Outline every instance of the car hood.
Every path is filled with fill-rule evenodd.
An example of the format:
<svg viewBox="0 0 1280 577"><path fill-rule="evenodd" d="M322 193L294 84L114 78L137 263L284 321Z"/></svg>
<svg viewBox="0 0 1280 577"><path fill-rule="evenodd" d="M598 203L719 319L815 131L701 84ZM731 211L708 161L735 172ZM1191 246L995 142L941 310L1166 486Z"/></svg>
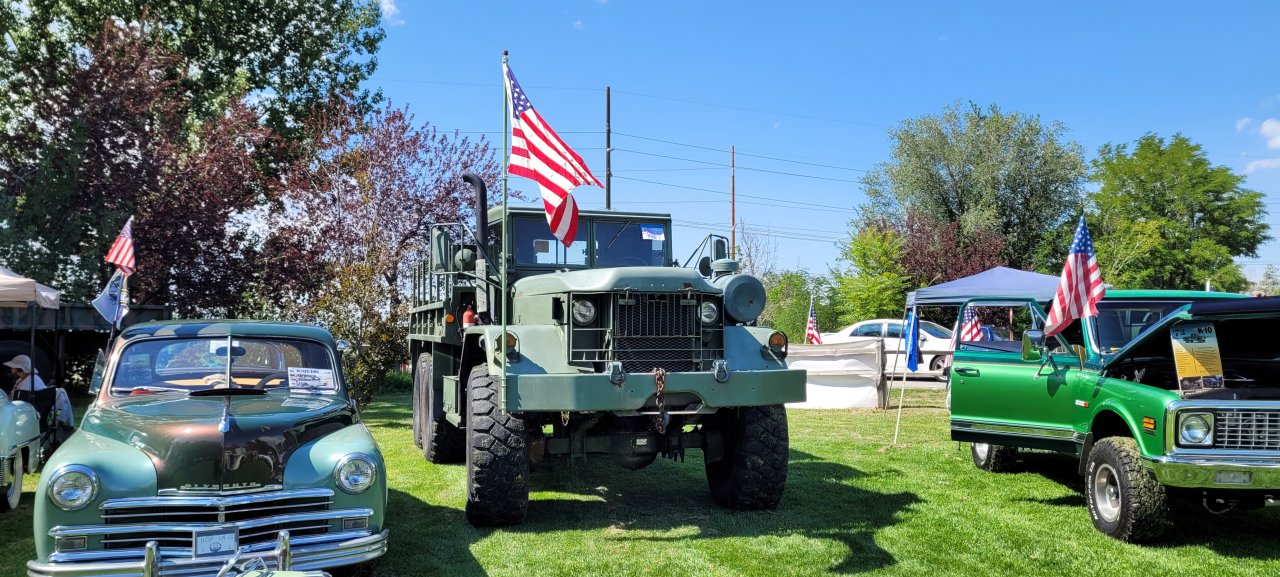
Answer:
<svg viewBox="0 0 1280 577"><path fill-rule="evenodd" d="M627 290L650 292L674 292L691 290L702 293L720 293L721 289L712 284L702 277L694 269L675 267L620 267L570 271L557 274L546 274L524 278L515 283L514 288L517 297L572 292L601 292Z"/></svg>
<svg viewBox="0 0 1280 577"><path fill-rule="evenodd" d="M223 434L219 427L224 411L225 396L194 397L174 392L107 399L96 403L84 417L83 429L133 446L148 455L157 471L157 489L229 491L282 484L286 464L292 452L303 444L353 424L357 418L352 406L345 398L336 395L292 394L287 391L271 391L264 395L230 396L229 431Z"/></svg>
<svg viewBox="0 0 1280 577"><path fill-rule="evenodd" d="M1107 369L1130 358L1147 343L1155 339L1163 339L1167 341L1170 337L1169 329L1182 322L1232 318L1263 316L1280 316L1280 297L1231 299L1199 301L1180 307L1149 326L1123 347L1114 353L1103 356L1103 370Z"/></svg>

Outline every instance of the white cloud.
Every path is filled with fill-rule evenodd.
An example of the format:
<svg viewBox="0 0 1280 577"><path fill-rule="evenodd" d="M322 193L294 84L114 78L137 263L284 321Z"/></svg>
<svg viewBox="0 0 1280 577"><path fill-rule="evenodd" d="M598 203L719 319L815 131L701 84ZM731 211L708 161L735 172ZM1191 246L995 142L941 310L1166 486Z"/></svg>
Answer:
<svg viewBox="0 0 1280 577"><path fill-rule="evenodd" d="M1274 149L1280 149L1280 120L1272 118L1264 120L1260 126L1259 132L1267 141L1268 147Z"/></svg>
<svg viewBox="0 0 1280 577"><path fill-rule="evenodd" d="M383 22L391 26L397 26L402 25L406 22L400 15L400 10L393 0L380 0L380 4Z"/></svg>
<svg viewBox="0 0 1280 577"><path fill-rule="evenodd" d="M782 125L782 123L780 122L774 122L772 126L774 130L775 129L779 129Z"/></svg>
<svg viewBox="0 0 1280 577"><path fill-rule="evenodd" d="M1251 173L1259 170L1276 169L1280 169L1280 158L1272 158L1268 159L1256 160L1248 163L1245 168L1245 173Z"/></svg>
<svg viewBox="0 0 1280 577"><path fill-rule="evenodd" d="M1253 120L1251 117L1242 117L1237 120L1235 125L1237 132L1241 132L1250 125L1252 124Z"/></svg>
<svg viewBox="0 0 1280 577"><path fill-rule="evenodd" d="M586 25L583 21L579 20L578 21L574 21L572 25L575 30L586 30Z"/></svg>

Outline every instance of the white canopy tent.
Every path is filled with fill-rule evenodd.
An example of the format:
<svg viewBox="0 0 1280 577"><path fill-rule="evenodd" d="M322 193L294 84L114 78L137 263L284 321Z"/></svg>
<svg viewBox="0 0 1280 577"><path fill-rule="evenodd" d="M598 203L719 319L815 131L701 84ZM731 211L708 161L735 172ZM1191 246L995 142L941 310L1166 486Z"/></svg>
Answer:
<svg viewBox="0 0 1280 577"><path fill-rule="evenodd" d="M0 307L12 308L17 307L25 308L32 305L44 308L57 309L60 305L60 291L38 283L31 279L22 276L5 267L0 266Z"/></svg>

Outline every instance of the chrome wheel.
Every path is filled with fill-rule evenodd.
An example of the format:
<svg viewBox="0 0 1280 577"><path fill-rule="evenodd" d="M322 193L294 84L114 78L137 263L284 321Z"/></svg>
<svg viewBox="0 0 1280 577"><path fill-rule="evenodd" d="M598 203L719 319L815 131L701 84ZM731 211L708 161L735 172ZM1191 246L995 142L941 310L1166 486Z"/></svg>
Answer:
<svg viewBox="0 0 1280 577"><path fill-rule="evenodd" d="M990 445L986 443L973 443L973 450L979 461L987 461L990 451Z"/></svg>
<svg viewBox="0 0 1280 577"><path fill-rule="evenodd" d="M1109 464L1100 463L1094 473L1093 492L1095 507L1099 516L1107 522L1114 522L1119 519L1123 505L1119 478L1116 472Z"/></svg>
<svg viewBox="0 0 1280 577"><path fill-rule="evenodd" d="M14 455L11 461L12 467L12 481L5 493L5 499L0 504L6 511L16 509L19 503L22 491L23 475L25 469L22 457L22 453L19 449Z"/></svg>

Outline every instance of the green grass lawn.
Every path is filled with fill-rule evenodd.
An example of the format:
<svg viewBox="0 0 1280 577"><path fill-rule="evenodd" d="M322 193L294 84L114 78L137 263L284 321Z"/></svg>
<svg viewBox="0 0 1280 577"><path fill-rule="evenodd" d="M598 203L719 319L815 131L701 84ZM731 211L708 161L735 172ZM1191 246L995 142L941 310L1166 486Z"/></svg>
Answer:
<svg viewBox="0 0 1280 577"><path fill-rule="evenodd" d="M899 446L890 448L895 413L874 411L790 411L792 459L786 496L776 512L739 513L721 509L711 503L697 450L683 463L660 461L642 471L628 472L601 458L586 462L555 461L531 477L532 499L525 525L497 530L473 530L463 518L464 467L428 465L410 439L408 395L380 397L364 414L389 463L391 549L366 572L378 576L441 575L473 576L650 575L792 575L849 574L942 576L947 575L1193 575L1200 577L1280 574L1280 511L1270 510L1216 516L1189 509L1175 514L1176 528L1158 545L1136 546L1116 542L1096 532L1089 521L1073 460L1040 452L1024 456L1021 473L987 474L972 466L967 447L948 441L947 414L936 391L909 391ZM30 513L36 476L27 476L22 507L0 518L0 575L24 575L22 564L33 556Z"/></svg>

